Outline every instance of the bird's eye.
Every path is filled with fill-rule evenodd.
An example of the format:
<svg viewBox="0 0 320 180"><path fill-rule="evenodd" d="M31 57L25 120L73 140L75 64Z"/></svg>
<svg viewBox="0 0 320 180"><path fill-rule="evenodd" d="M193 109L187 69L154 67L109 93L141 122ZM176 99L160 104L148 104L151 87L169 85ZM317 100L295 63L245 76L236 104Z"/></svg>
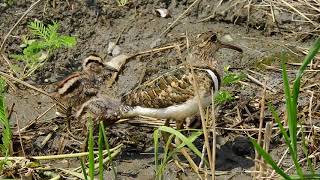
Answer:
<svg viewBox="0 0 320 180"><path fill-rule="evenodd" d="M216 34L214 34L210 37L210 41L213 42L217 42L217 38L218 39Z"/></svg>

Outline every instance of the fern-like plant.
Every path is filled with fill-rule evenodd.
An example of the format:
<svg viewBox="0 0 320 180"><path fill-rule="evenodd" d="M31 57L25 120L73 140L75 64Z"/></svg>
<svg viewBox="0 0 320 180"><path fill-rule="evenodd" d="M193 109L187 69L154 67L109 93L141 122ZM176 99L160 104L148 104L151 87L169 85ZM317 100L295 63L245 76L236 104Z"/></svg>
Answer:
<svg viewBox="0 0 320 180"><path fill-rule="evenodd" d="M36 36L36 39L28 40L27 38L23 38L24 43L20 46L23 47L23 54L16 54L9 56L17 60L25 63L25 67L20 77L24 78L29 76L36 70L43 65L46 60L54 53L54 50L64 47L69 48L75 46L76 42L75 37L71 36L61 35L57 32L60 26L56 21L51 24L46 26L40 21L36 20L30 23L29 23L28 27L33 35Z"/></svg>

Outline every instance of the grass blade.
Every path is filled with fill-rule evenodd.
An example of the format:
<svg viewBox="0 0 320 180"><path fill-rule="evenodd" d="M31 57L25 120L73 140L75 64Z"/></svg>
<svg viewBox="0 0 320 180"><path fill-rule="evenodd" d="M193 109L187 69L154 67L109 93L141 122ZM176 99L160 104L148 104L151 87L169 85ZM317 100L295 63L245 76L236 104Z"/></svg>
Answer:
<svg viewBox="0 0 320 180"><path fill-rule="evenodd" d="M269 154L262 148L261 147L254 139L251 139L252 144L253 144L258 152L271 167L280 175L287 180L291 180L292 178L288 175L279 167L277 165L273 160Z"/></svg>
<svg viewBox="0 0 320 180"><path fill-rule="evenodd" d="M294 122L292 122L293 117L291 116L294 116L292 110L292 104L290 88L288 77L286 69L286 58L284 52L282 52L281 55L282 71L282 75L283 79L285 96L286 100L286 108L287 112L288 122L290 136L290 144L288 145L292 146L292 148L295 155L296 153L296 146L293 145L294 141L296 142L296 139L292 137L294 137L294 135L292 134L294 131L293 126Z"/></svg>
<svg viewBox="0 0 320 180"><path fill-rule="evenodd" d="M117 176L117 174L113 160L110 150L109 144L108 143L108 139L106 135L104 125L102 121L100 121L100 125L101 131L103 135L106 149L108 153L108 158L110 159L111 165L112 170L114 175L114 179L118 179Z"/></svg>
<svg viewBox="0 0 320 180"><path fill-rule="evenodd" d="M94 150L93 133L93 125L92 118L89 118L88 122L89 126L88 124L89 132L88 142L89 156L89 175L90 179L93 179L94 177Z"/></svg>
<svg viewBox="0 0 320 180"><path fill-rule="evenodd" d="M303 173L301 167L298 162L297 151L297 104L294 103L292 99L288 77L286 69L286 58L283 52L282 51L281 57L282 69L282 74L284 83L284 87L286 102L286 109L288 120L290 144L289 145L290 154L296 168L297 172L302 179L304 179Z"/></svg>
<svg viewBox="0 0 320 180"><path fill-rule="evenodd" d="M80 157L79 161L80 159L80 163L81 167L85 180L88 180L88 177L86 171L85 166L82 159Z"/></svg>
<svg viewBox="0 0 320 180"><path fill-rule="evenodd" d="M161 131L164 131L174 135L179 138L182 142L183 143L185 143L197 156L201 158L202 156L201 152L196 148L194 144L192 144L192 143L188 138L178 131L170 127L164 126L163 126L159 127L160 132Z"/></svg>
<svg viewBox="0 0 320 180"><path fill-rule="evenodd" d="M99 126L99 130L98 145L98 151L99 167L99 179L102 180L104 179L104 174L103 176L104 171L103 158L103 146L104 140L102 131L104 130L100 127L102 126Z"/></svg>
<svg viewBox="0 0 320 180"><path fill-rule="evenodd" d="M159 135L160 137L159 132L159 131L160 130L156 129L153 134L154 145L154 149L155 165L155 170L157 171L158 169L158 164L159 158L158 154L159 150ZM157 174L157 172L155 173Z"/></svg>

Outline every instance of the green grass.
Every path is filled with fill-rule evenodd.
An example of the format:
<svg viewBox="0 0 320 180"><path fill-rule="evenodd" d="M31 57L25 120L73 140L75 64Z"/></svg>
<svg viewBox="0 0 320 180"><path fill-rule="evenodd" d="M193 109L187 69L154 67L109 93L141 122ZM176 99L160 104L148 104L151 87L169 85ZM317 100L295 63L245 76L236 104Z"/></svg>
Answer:
<svg viewBox="0 0 320 180"><path fill-rule="evenodd" d="M89 150L88 161L89 173L87 173L86 168L81 159L80 163L81 161L81 168L85 179L94 179L95 171L97 169L98 169L99 175L99 180L104 180L104 163L105 165L104 159L104 155L103 153L104 147L107 151L107 156L110 162L111 162L111 166L113 174L113 179L117 179L117 175L111 153L104 127L103 122L100 122L99 126L98 147L98 161L97 165L95 162L94 151L94 145L93 128L94 130L92 119L89 119L88 122L89 133L88 140L88 152ZM108 179L110 178L109 176Z"/></svg>
<svg viewBox="0 0 320 180"><path fill-rule="evenodd" d="M220 90L214 98L215 99L215 103L218 104L222 104L233 101L234 100L234 96L228 91L224 90Z"/></svg>
<svg viewBox="0 0 320 180"><path fill-rule="evenodd" d="M246 77L246 75L242 73L234 73L229 70L230 68L230 66L226 66L225 68L224 66L224 76L222 81L222 85L231 85L239 82L240 81L245 79Z"/></svg>
<svg viewBox="0 0 320 180"><path fill-rule="evenodd" d="M283 171L275 162L272 158L256 141L252 139L252 143L253 143L257 151L274 170L281 176L286 179L320 179L319 175L315 175L309 160L308 161L308 167L311 174L304 173L301 166L298 161L297 138L298 112L298 100L300 89L300 82L303 74L308 65L316 55L320 48L320 39L317 39L316 43L310 50L307 56L305 57L303 62L296 75L293 85L292 90L290 87L289 81L286 69L286 58L284 52L281 56L282 68L282 76L284 84L284 88L286 103L286 112L288 120L289 131L289 135L285 129L284 129L279 116L273 106L269 104L269 109L278 125L283 136L286 144L289 149L290 155L296 169L297 175L291 176ZM307 158L308 156L306 150L307 148L303 138L302 140L303 150Z"/></svg>
<svg viewBox="0 0 320 180"><path fill-rule="evenodd" d="M166 168L168 163L173 157L174 156L178 154L182 148L186 146L194 153L200 158L202 158L202 156L201 152L197 149L193 143L199 136L203 134L203 132L199 130L194 131L191 136L187 137L185 136L180 132L170 127L164 126L162 126L155 130L153 134L155 150L155 156L154 154L155 159L156 179L158 180L163 179L163 174ZM159 165L159 161L160 159L159 156L159 147L161 132L169 133L170 135L166 143L164 154L164 155ZM182 141L179 145L170 151L170 145L174 137L175 137ZM206 160L204 161L208 164Z"/></svg>
<svg viewBox="0 0 320 180"><path fill-rule="evenodd" d="M2 144L0 144L1 157L2 156L8 157L10 154L11 147L12 143L12 134L10 125L7 113L6 106L4 98L5 88L6 84L4 80L0 78L0 123L2 127ZM0 163L0 170L2 170L4 164L6 164L6 160L5 160L1 162Z"/></svg>
<svg viewBox="0 0 320 180"><path fill-rule="evenodd" d="M224 75L222 81L222 85L225 86L230 86L239 82L240 81L245 79L246 77L246 75L242 73L235 73L230 71L230 66L226 66L225 68L224 66ZM220 90L215 96L214 98L215 102L217 105L222 104L226 104L224 103L230 102L234 100L234 98L233 94L226 90Z"/></svg>
<svg viewBox="0 0 320 180"><path fill-rule="evenodd" d="M40 21L36 20L29 23L28 27L32 35L35 36L35 39L29 39L25 37L22 38L23 43L19 46L23 48L22 54L13 54L9 56L15 59L24 63L25 68L21 68L16 65L10 68L22 79L27 77L33 74L37 69L41 67L56 50L60 48L70 48L76 46L76 41L75 37L63 35L60 35L58 32L60 26L59 23L55 22L46 26Z"/></svg>
<svg viewBox="0 0 320 180"><path fill-rule="evenodd" d="M93 125L92 118L90 118L88 122L89 132L88 142L89 158L88 156L89 162L89 176L91 180L95 179L94 178L94 167L95 163L94 158L94 147L93 130Z"/></svg>
<svg viewBox="0 0 320 180"><path fill-rule="evenodd" d="M12 6L15 2L15 0L4 0L5 4L9 5L7 6Z"/></svg>
<svg viewBox="0 0 320 180"><path fill-rule="evenodd" d="M117 0L118 6L125 6L128 2L128 0Z"/></svg>

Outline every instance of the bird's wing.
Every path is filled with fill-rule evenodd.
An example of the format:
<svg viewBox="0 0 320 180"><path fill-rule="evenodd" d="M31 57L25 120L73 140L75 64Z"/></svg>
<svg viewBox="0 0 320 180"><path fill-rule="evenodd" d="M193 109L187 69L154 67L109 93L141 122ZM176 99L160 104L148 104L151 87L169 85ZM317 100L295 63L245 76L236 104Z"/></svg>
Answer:
<svg viewBox="0 0 320 180"><path fill-rule="evenodd" d="M194 92L192 76L190 69L185 66L183 66L171 71L163 74L152 80L146 82L136 88L127 94L122 97L122 101L127 105L132 106L139 106L151 108L165 108L174 105L181 104L194 97ZM212 81L209 76L207 72L201 69L195 69L194 74L198 83L198 88L201 95L205 92L210 90L212 86Z"/></svg>

